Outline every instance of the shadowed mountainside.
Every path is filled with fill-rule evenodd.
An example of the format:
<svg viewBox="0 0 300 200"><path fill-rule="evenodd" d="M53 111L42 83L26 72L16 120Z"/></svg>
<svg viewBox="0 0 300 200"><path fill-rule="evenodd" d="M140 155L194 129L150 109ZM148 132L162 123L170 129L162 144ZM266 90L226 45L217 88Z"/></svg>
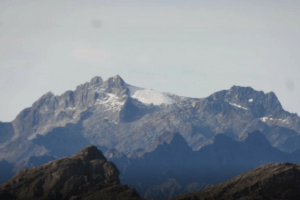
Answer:
<svg viewBox="0 0 300 200"><path fill-rule="evenodd" d="M169 138L169 142L161 142L154 151L145 153L140 157L131 159L120 153L118 158L108 158L120 169L121 175L120 179L122 183L134 188L145 198L154 199L155 195L157 200L162 198L158 198L157 194L164 197L186 192L182 189L193 183L198 184L202 186L218 184L246 171L251 170L266 163L287 162L300 163L300 158L295 154L289 154L281 151L271 146L268 140L258 131L247 134L249 136L242 141L238 142L223 134L219 134L212 140L204 146L199 151L193 151L188 145L184 138L178 133L173 133L173 137ZM165 189L165 182L169 179L174 179L179 186L175 188L176 191Z"/></svg>

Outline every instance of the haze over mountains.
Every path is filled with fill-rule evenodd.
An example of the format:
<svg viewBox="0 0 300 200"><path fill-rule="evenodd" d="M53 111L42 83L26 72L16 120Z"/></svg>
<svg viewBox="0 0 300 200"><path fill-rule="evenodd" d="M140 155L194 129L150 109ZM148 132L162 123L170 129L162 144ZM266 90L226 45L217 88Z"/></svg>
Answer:
<svg viewBox="0 0 300 200"><path fill-rule="evenodd" d="M234 86L227 90L219 91L205 98L190 98L141 88L127 84L119 75L104 81L99 77L94 77L90 82L80 85L73 91L68 91L58 97L50 92L44 95L29 108L24 109L11 123L0 123L0 158L4 164L15 165L15 171L31 166L41 165L51 160L73 155L88 145L93 144L103 151L107 157L115 163L121 172L120 181L136 188L141 194L146 194L150 186L163 184L167 178L175 178L182 187L186 187L189 183L202 181L202 183L215 184L263 164L273 162L298 162L300 136L299 131L300 125L298 115L285 111L274 93L266 93L247 87ZM147 170L148 166L149 174L142 173L140 176L132 177L139 170ZM217 176L208 176L209 173L219 174ZM198 176L192 176L193 172L198 172ZM140 187L135 186L140 182Z"/></svg>

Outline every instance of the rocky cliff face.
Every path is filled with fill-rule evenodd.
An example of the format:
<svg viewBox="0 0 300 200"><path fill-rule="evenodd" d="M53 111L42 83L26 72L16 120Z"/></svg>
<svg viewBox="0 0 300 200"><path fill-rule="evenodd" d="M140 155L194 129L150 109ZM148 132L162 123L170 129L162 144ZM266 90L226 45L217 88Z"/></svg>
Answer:
<svg viewBox="0 0 300 200"><path fill-rule="evenodd" d="M70 157L65 157L48 163L38 167L34 167L23 170L19 172L10 180L0 186L0 199L41 200L45 199L64 199L68 200L93 199L140 199L138 194L134 190L120 184L119 177L119 171L113 163L107 161L100 151L94 146L90 145L79 152L75 155Z"/></svg>
<svg viewBox="0 0 300 200"><path fill-rule="evenodd" d="M193 193L180 195L170 199L175 200L219 200L223 199L234 200L247 200L260 199L277 200L281 199L290 200L298 199L300 195L300 164L279 163L274 164L269 164L261 166L255 169L242 174L228 181Z"/></svg>
<svg viewBox="0 0 300 200"><path fill-rule="evenodd" d="M146 152L151 152L162 142L168 142L174 132L179 132L193 150L199 150L208 143L218 134L223 133L236 141L242 140L251 132L258 129L268 140L272 146L286 152L292 152L300 149L300 121L298 115L285 112L275 94L256 91L249 87L242 87L234 86L228 90L217 92L206 98L195 99L136 87L127 84L119 75L104 81L99 77L93 78L90 82L80 85L73 91L68 91L58 97L50 92L44 95L29 108L23 110L12 123L0 123L0 139L4 138L0 143L0 158L13 163L20 163L32 156L49 156L60 157L72 155L88 144L92 144L102 149L114 149L127 155L141 156Z"/></svg>

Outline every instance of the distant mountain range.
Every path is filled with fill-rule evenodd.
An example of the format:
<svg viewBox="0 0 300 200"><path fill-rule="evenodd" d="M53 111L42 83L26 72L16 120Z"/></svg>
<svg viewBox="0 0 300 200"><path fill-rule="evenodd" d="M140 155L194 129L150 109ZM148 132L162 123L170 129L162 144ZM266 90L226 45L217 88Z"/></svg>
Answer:
<svg viewBox="0 0 300 200"><path fill-rule="evenodd" d="M205 98L190 98L129 85L120 76L116 76L104 81L99 77L94 77L90 82L80 85L73 91L68 91L58 97L50 92L44 95L29 108L24 109L11 123L0 123L0 169L1 164L10 170L13 165L15 172L27 167L40 165L52 160L72 155L91 144L96 146L104 152L108 159L114 161L121 172L121 182L134 187L145 196L150 186L163 184L169 178L173 178L183 187L193 182L209 184L219 183L247 170L253 169L261 164L287 161L297 163L300 152L300 119L298 115L285 111L274 93L266 93L247 87L234 86L227 90L219 91ZM0 180L5 181L11 176L12 171L0 172ZM148 170L146 174L141 171L140 176L132 177L139 169ZM210 172L217 176L209 176Z"/></svg>

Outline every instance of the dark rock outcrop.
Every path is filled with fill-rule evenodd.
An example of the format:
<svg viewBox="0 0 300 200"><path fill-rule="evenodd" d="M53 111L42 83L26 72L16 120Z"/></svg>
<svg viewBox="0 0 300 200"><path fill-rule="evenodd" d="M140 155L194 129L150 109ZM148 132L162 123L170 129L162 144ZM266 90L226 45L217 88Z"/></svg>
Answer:
<svg viewBox="0 0 300 200"><path fill-rule="evenodd" d="M90 145L71 157L65 157L48 163L38 167L32 167L19 172L10 180L0 186L0 199L44 200L49 199L61 200L100 199L140 199L138 194L135 190L120 184L119 176L119 172L115 165L111 162L107 162L106 158L102 154L95 146Z"/></svg>
<svg viewBox="0 0 300 200"><path fill-rule="evenodd" d="M173 200L225 200L251 200L255 199L260 200L277 200L281 199L288 200L292 200L299 199L300 195L300 164L280 163L274 164L267 164L259 167L255 169L239 175L226 182L195 192L187 194L183 194L170 199Z"/></svg>

